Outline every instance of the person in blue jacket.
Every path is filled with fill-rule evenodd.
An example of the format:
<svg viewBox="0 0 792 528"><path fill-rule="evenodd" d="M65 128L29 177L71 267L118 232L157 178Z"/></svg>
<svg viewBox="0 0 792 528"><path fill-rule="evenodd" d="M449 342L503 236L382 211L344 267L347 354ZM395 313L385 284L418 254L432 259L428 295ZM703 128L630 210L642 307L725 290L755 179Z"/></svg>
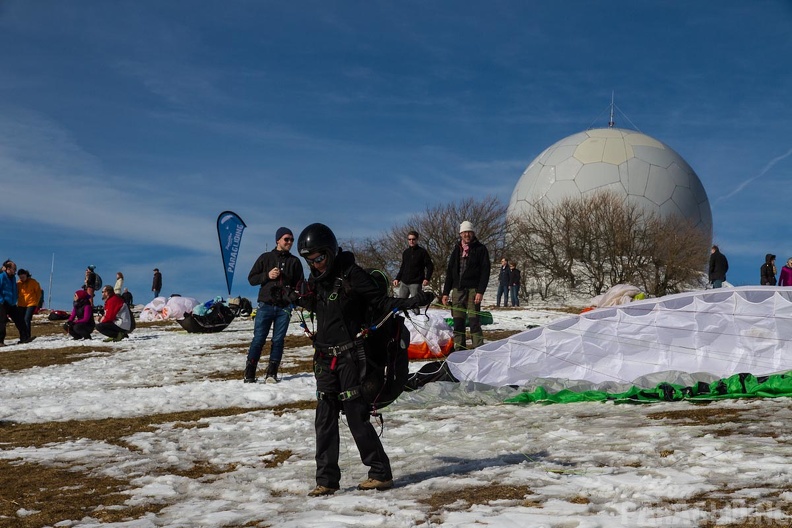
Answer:
<svg viewBox="0 0 792 528"><path fill-rule="evenodd" d="M10 259L5 261L0 269L0 346L5 346L7 318L11 318L18 330L21 337L25 337L24 321L17 307L18 295L16 275L17 267L15 263Z"/></svg>

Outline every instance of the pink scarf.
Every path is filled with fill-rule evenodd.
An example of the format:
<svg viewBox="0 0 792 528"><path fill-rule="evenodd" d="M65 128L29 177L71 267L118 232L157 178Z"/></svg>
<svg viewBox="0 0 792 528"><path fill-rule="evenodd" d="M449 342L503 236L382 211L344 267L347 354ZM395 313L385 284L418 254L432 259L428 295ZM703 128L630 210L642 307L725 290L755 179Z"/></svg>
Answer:
<svg viewBox="0 0 792 528"><path fill-rule="evenodd" d="M461 258L468 258L469 256L469 244L465 244L465 243L461 241L460 244L461 244L462 252Z"/></svg>

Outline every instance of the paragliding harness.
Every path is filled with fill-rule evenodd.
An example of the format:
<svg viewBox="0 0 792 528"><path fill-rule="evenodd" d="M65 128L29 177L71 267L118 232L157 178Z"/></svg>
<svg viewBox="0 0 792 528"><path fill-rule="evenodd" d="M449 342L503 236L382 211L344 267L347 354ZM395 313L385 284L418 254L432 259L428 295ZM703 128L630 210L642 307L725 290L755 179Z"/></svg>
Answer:
<svg viewBox="0 0 792 528"><path fill-rule="evenodd" d="M347 390L337 396L341 401L361 397L369 404L371 414L382 423L382 418L379 410L394 402L403 391L409 375L408 354L407 349L410 342L410 334L398 310L379 312L369 306L366 316L366 324L351 341L342 345L327 347L315 343L316 352L324 357L330 356L330 370L334 371L340 355L349 354L358 365L360 380L360 385ZM352 295L348 280L352 266L337 278L328 298L331 300L348 298ZM374 279L383 294L387 295L388 279L383 271L376 269L365 269ZM301 314L301 325L305 333L313 339L313 333L308 329L303 315ZM329 396L317 392L317 399L323 399Z"/></svg>

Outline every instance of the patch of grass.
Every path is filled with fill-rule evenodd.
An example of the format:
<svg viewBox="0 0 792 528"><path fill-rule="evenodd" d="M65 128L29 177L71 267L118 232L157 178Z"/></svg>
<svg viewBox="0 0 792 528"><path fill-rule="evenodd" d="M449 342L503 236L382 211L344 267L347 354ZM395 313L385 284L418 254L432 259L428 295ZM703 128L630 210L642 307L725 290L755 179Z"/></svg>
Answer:
<svg viewBox="0 0 792 528"><path fill-rule="evenodd" d="M39 528L43 526L52 526L64 520L79 520L89 516L103 523L129 521L140 518L146 514L159 512L166 504L149 504L131 507L123 504L129 497L121 492L132 488L131 484L125 480L38 464L22 463L16 460L0 460L0 527L17 528Z"/></svg>
<svg viewBox="0 0 792 528"><path fill-rule="evenodd" d="M483 332L486 342L490 342L505 339L521 332L523 330L495 330L491 331L485 331Z"/></svg>
<svg viewBox="0 0 792 528"><path fill-rule="evenodd" d="M279 376L299 374L309 372L313 372L313 356L307 358L303 357L299 357L295 359L287 359L288 363L283 362L279 368ZM206 375L206 379L217 380L242 380L244 376L244 359L240 363L235 369L216 372ZM265 356L260 364L257 374L261 379L266 371L266 357Z"/></svg>
<svg viewBox="0 0 792 528"><path fill-rule="evenodd" d="M27 349L10 351L0 354L0 371L17 371L35 367L45 367L53 365L67 364L79 361L88 357L109 355L114 349L108 346L94 346L90 347L80 346L69 346L56 349Z"/></svg>
<svg viewBox="0 0 792 528"><path fill-rule="evenodd" d="M698 527L703 528L791 528L792 524L788 519L781 519L775 518L776 512L780 512L788 516L792 514L792 504L780 497L782 491L787 492L787 490L767 492L760 482L756 487L763 490L763 495L751 494L740 494L739 498L733 499L735 492L744 491L750 488L731 489L727 488L698 494L691 497L667 501L670 504L683 506L689 509L696 509L710 513L710 519L704 520ZM743 509L752 511L750 516L738 522L724 524L717 521L720 516L716 512L728 511L731 509ZM773 515L765 515L773 510Z"/></svg>
<svg viewBox="0 0 792 528"><path fill-rule="evenodd" d="M692 425L707 426L733 422L740 419L744 416L750 416L755 412L749 409L743 410L732 408L725 408L705 407L707 408L684 409L658 412L648 413L647 417L651 419L660 420L667 420L672 422L676 425Z"/></svg>
<svg viewBox="0 0 792 528"><path fill-rule="evenodd" d="M520 505L531 507L542 507L538 502L526 500L527 496L533 494L530 488L524 485L516 486L504 484L490 484L483 486L469 486L452 492L444 491L435 493L428 497L417 499L420 503L428 505L430 509L430 515L436 515L442 511L448 509L452 505L461 501L465 504L453 508L457 510L467 509L474 505L481 504L488 504L492 502L505 500L514 501L520 501Z"/></svg>
<svg viewBox="0 0 792 528"><path fill-rule="evenodd" d="M269 452L262 456L265 468L271 468L276 467L284 463L287 459L291 457L293 453L291 450L275 450L270 452Z"/></svg>
<svg viewBox="0 0 792 528"><path fill-rule="evenodd" d="M262 410L270 410L282 414L293 408L298 410L300 406L281 405L274 407L242 408L236 407L154 414L146 416L118 418L108 418L97 420L73 420L58 422L30 423L18 423L0 420L0 444L5 448L33 446L38 447L51 443L84 438L127 446L120 440L124 437L140 432L154 432L158 424L177 422L182 428L197 427L198 421L205 418L230 416Z"/></svg>
<svg viewBox="0 0 792 528"><path fill-rule="evenodd" d="M316 409L316 400L303 400L287 404L283 404L270 408L276 416L281 416L286 413L295 412L303 410L312 410Z"/></svg>

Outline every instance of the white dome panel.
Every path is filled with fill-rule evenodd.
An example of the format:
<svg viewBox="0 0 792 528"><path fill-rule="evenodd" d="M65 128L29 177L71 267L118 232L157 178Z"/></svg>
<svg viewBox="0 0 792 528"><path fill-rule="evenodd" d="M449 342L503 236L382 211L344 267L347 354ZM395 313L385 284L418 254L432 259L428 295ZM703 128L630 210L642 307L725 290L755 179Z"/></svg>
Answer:
<svg viewBox="0 0 792 528"><path fill-rule="evenodd" d="M701 219L700 216L696 218L692 216L692 211L698 211L698 205L692 193L690 193L688 188L677 186L672 195L672 200L677 206L679 210L679 215L686 211L688 212L684 215L695 224L699 223Z"/></svg>
<svg viewBox="0 0 792 528"><path fill-rule="evenodd" d="M570 180L558 181L544 196L544 200L548 201L553 205L558 205L566 199L578 192L577 186L576 186L574 181Z"/></svg>
<svg viewBox="0 0 792 528"><path fill-rule="evenodd" d="M605 145L602 161L609 164L619 165L626 162L632 155L632 148L625 144L622 138L607 139ZM628 146L629 148L629 155L628 152Z"/></svg>
<svg viewBox="0 0 792 528"><path fill-rule="evenodd" d="M675 183L665 170L655 166L651 166L645 194L646 198L654 203L660 205L670 199L675 187Z"/></svg>
<svg viewBox="0 0 792 528"><path fill-rule="evenodd" d="M646 162L637 158L631 158L624 164L620 166L620 170L621 178L627 189L628 194L635 195L639 195L643 196L645 192L649 177L650 165Z"/></svg>
<svg viewBox="0 0 792 528"><path fill-rule="evenodd" d="M619 170L617 166L609 164L584 164L577 174L575 178L576 183L581 192L585 192L597 188L603 187L611 183L620 182Z"/></svg>
<svg viewBox="0 0 792 528"><path fill-rule="evenodd" d="M559 164L573 156L576 148L576 146L572 145L565 145L567 146L562 146L552 149L552 150L547 157L548 158L542 162L549 165L555 165Z"/></svg>
<svg viewBox="0 0 792 528"><path fill-rule="evenodd" d="M572 180L576 177L583 165L580 161L573 157L570 157L558 163L555 176L557 181L566 180Z"/></svg>
<svg viewBox="0 0 792 528"><path fill-rule="evenodd" d="M604 138L589 138L579 145L575 151L574 156L584 164L598 162L602 162L606 141Z"/></svg>

